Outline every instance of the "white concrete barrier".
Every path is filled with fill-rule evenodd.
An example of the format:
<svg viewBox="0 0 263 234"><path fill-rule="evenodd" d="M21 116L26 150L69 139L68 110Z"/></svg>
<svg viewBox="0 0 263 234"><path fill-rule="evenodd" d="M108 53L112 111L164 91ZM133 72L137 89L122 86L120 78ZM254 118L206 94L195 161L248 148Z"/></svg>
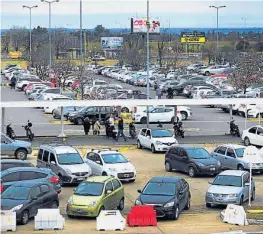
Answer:
<svg viewBox="0 0 263 234"><path fill-rule="evenodd" d="M249 224L248 223L246 216L246 213L243 207L244 206L233 205L235 204L229 204L226 209L221 212L221 217L223 221L224 222L236 225L244 226Z"/></svg>
<svg viewBox="0 0 263 234"><path fill-rule="evenodd" d="M109 211L111 210L102 210L96 220L96 222L97 230L99 231L106 230L104 231L110 230L114 231L119 230L124 230L125 228L126 222L119 210L115 210Z"/></svg>
<svg viewBox="0 0 263 234"><path fill-rule="evenodd" d="M40 209L39 208L38 213L35 217L35 230L52 230L56 229L61 230L64 228L65 220L61 214L60 215L59 209Z"/></svg>
<svg viewBox="0 0 263 234"><path fill-rule="evenodd" d="M10 231L16 231L16 212L6 211L1 211L1 232Z"/></svg>

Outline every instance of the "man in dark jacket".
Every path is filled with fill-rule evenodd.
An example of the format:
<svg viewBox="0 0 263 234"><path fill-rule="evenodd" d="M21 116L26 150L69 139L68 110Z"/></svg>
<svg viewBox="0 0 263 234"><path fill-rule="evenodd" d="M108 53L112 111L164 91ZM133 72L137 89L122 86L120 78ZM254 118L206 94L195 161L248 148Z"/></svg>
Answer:
<svg viewBox="0 0 263 234"><path fill-rule="evenodd" d="M118 119L118 133L116 139L117 142L120 136L121 138L121 135L124 139L124 141L127 141L126 136L125 138L124 131L123 120L120 116Z"/></svg>
<svg viewBox="0 0 263 234"><path fill-rule="evenodd" d="M16 82L16 78L14 77L12 77L10 81L10 85L11 89L15 89Z"/></svg>
<svg viewBox="0 0 263 234"><path fill-rule="evenodd" d="M88 135L90 128L90 121L88 117L86 117L83 122L83 124L85 135Z"/></svg>

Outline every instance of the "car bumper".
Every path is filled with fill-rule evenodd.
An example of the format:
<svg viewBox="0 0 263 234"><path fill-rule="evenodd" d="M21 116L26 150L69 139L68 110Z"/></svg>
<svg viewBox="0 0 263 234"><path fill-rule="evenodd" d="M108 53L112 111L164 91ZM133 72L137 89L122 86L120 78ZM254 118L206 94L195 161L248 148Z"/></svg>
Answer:
<svg viewBox="0 0 263 234"><path fill-rule="evenodd" d="M160 218L164 217L168 217L174 214L175 212L175 207L169 207L157 206L153 206L153 210L154 209L156 213L156 217ZM148 204L143 204L146 205Z"/></svg>
<svg viewBox="0 0 263 234"><path fill-rule="evenodd" d="M239 200L241 199L237 198L222 198L210 197L206 197L206 203L213 205L222 205L235 204L239 204L240 201Z"/></svg>
<svg viewBox="0 0 263 234"><path fill-rule="evenodd" d="M155 145L155 150L158 151L163 152L164 151L168 151L170 147L175 146L178 144L165 145L163 144L161 145Z"/></svg>
<svg viewBox="0 0 263 234"><path fill-rule="evenodd" d="M88 217L97 217L99 214L99 207L97 206L92 207L78 206L74 206L76 205L70 206L68 204L66 209L67 215L77 216Z"/></svg>
<svg viewBox="0 0 263 234"><path fill-rule="evenodd" d="M86 174L85 176L81 176L71 175L63 176L61 177L62 181L60 181L64 184L80 183L88 178L91 174Z"/></svg>
<svg viewBox="0 0 263 234"><path fill-rule="evenodd" d="M134 172L123 172L121 173L115 173L117 174L111 176L117 177L119 180L123 181L127 181L134 180L136 179L136 173Z"/></svg>
<svg viewBox="0 0 263 234"><path fill-rule="evenodd" d="M204 175L213 175L217 174L221 172L221 168L219 167L214 166L210 166L208 167L198 167L197 170L197 174Z"/></svg>

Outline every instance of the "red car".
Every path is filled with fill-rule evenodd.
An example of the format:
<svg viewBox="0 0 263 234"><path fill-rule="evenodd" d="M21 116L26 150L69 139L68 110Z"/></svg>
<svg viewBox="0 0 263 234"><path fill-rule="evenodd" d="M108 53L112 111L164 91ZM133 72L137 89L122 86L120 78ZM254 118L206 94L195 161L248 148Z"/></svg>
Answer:
<svg viewBox="0 0 263 234"><path fill-rule="evenodd" d="M32 85L37 84L41 84L49 86L51 88L55 87L54 86L54 84L50 82L31 82L25 87L24 91L26 94L26 92Z"/></svg>

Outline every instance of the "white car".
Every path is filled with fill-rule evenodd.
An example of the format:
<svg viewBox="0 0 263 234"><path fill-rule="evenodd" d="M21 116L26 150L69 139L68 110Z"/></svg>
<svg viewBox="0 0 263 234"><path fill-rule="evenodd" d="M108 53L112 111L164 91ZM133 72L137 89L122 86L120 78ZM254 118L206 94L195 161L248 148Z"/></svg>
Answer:
<svg viewBox="0 0 263 234"><path fill-rule="evenodd" d="M207 76L213 74L219 74L223 73L226 69L226 67L222 65L214 65L216 66L211 66L207 68L204 68L200 70L200 73Z"/></svg>
<svg viewBox="0 0 263 234"><path fill-rule="evenodd" d="M92 150L87 152L85 158L85 162L91 167L93 175L102 176L112 176L116 177L122 181L127 181L134 182L136 178L136 170L135 168L126 157L117 151L116 150L106 149L99 149L95 150Z"/></svg>
<svg viewBox="0 0 263 234"><path fill-rule="evenodd" d="M250 110L255 108L257 106L254 104L241 104L238 109L238 114L244 117L246 116L246 112L247 110L247 115Z"/></svg>
<svg viewBox="0 0 263 234"><path fill-rule="evenodd" d="M176 140L171 132L165 129L159 128L156 129L142 128L138 136L137 143L137 148L141 149L142 147L149 149L154 153L157 151L166 151L172 146L178 145L178 141Z"/></svg>
<svg viewBox="0 0 263 234"><path fill-rule="evenodd" d="M24 79L19 80L16 85L16 88L21 90L23 91L24 89L29 83L34 82L41 82L39 83L43 82L42 80L35 76L31 76L31 77Z"/></svg>
<svg viewBox="0 0 263 234"><path fill-rule="evenodd" d="M254 105L248 112L248 117L251 118L249 117L256 118L263 117L263 107L262 105L258 106Z"/></svg>
<svg viewBox="0 0 263 234"><path fill-rule="evenodd" d="M50 100L55 101L59 101L72 100L72 99L66 96L53 94L49 99ZM51 104L43 109L46 114L53 114L53 111L60 106L58 102L57 104Z"/></svg>
<svg viewBox="0 0 263 234"><path fill-rule="evenodd" d="M258 126L254 126L249 128L245 130L243 130L242 139L243 140L245 145L247 146L252 145L263 146L263 126L259 125Z"/></svg>

